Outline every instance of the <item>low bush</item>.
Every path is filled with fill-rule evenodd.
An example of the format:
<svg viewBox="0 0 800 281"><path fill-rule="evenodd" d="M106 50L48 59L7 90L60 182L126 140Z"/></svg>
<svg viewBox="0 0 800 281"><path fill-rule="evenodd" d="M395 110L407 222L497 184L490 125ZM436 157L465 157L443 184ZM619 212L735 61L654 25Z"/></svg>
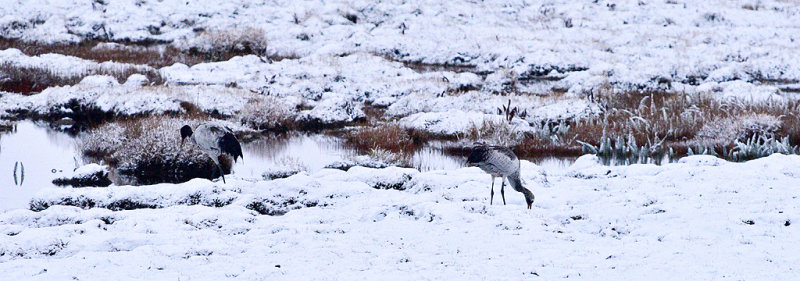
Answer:
<svg viewBox="0 0 800 281"><path fill-rule="evenodd" d="M181 147L180 129L184 124L194 127L207 119L196 117L191 119L178 117L162 116L139 118L104 124L81 135L81 148L84 155L93 158L101 160L111 167L116 169L120 177L134 184L150 184L164 182L182 182L194 178L205 178L212 179L220 176L214 163L194 145L188 142ZM219 158L224 173L229 173L233 162L226 154Z"/></svg>

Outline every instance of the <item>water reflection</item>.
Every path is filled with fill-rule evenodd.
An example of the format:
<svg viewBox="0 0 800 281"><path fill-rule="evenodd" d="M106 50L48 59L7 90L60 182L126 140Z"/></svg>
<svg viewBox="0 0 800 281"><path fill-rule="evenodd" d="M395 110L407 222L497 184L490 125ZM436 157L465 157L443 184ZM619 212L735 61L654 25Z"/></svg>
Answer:
<svg viewBox="0 0 800 281"><path fill-rule="evenodd" d="M57 132L44 126L39 126L30 121L23 121L17 123L13 132L0 133L0 210L27 207L28 201L39 189L53 186L52 180L72 171L76 164L76 141L66 133ZM24 181L22 181L22 166L24 166ZM17 165L16 183L14 169Z"/></svg>
<svg viewBox="0 0 800 281"><path fill-rule="evenodd" d="M348 159L356 155L355 151L346 147L343 140L336 137L324 135L292 134L287 136L267 137L241 145L245 159L235 164L233 170L236 175L248 178L261 178L261 174L270 168L288 166L298 166L310 171L318 170L335 161L340 161Z"/></svg>
<svg viewBox="0 0 800 281"><path fill-rule="evenodd" d="M53 187L52 180L70 174L75 167L84 164L79 149L76 139L68 134L51 129L44 124L39 124L29 121L20 121L13 132L0 133L0 210L27 207L28 202L36 192L45 187ZM296 133L280 136L265 137L258 140L243 144L244 160L235 164L233 170L235 175L246 179L260 180L264 172L276 168L288 166L297 167L313 172L335 162L347 162L362 153L347 145L343 139L333 135ZM413 167L423 171L460 168L465 166L465 156L454 156L443 151L442 147L448 146L448 142L432 142L407 156L407 161ZM569 166L575 159L542 158L529 160L548 169L558 170ZM117 177L112 177L115 184L126 184ZM25 169L24 182L20 181L23 164ZM16 185L14 170L16 164L17 166Z"/></svg>
<svg viewBox="0 0 800 281"><path fill-rule="evenodd" d="M466 157L460 156L446 155L442 147L445 143L435 142L431 142L431 143L415 151L411 157L410 162L411 166L421 171L425 171L446 169L447 170L460 168L466 166Z"/></svg>
<svg viewBox="0 0 800 281"><path fill-rule="evenodd" d="M312 172L323 168L334 162L349 161L360 154L356 149L348 145L345 140L335 136L319 134L292 134L287 136L273 137L267 137L251 142L242 145L245 160L235 164L233 170L236 175L247 178L261 178L262 173L273 168L286 166L299 167ZM453 169L464 167L464 161L463 157L447 155L437 145L430 145L421 148L411 154L408 161L411 166L422 171L445 169Z"/></svg>

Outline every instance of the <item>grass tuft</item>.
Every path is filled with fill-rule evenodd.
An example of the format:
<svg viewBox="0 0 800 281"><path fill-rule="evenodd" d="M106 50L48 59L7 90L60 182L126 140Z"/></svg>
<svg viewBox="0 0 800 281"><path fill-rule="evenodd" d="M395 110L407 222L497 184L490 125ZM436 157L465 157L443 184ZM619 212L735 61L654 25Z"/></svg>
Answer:
<svg viewBox="0 0 800 281"><path fill-rule="evenodd" d="M235 56L240 56L252 54L261 57L266 57L267 47L268 43L263 29L257 28L234 28L232 29L204 31L195 39L192 42L193 47L189 48L189 53L193 55L202 57L207 61L221 61L228 60Z"/></svg>
<svg viewBox="0 0 800 281"><path fill-rule="evenodd" d="M414 135L396 122L391 122L382 124L375 126L367 126L347 132L344 137L350 145L363 152L378 151L386 151L394 153L407 153L412 151L418 147L419 140L415 141Z"/></svg>

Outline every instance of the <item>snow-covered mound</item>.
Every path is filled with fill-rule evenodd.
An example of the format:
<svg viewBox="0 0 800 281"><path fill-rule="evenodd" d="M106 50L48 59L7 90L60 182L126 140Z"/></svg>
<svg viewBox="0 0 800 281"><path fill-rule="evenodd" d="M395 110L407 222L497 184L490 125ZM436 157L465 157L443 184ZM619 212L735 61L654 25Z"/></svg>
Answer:
<svg viewBox="0 0 800 281"><path fill-rule="evenodd" d="M119 279L218 279L225 278L258 279L371 279L395 276L404 279L510 279L544 278L639 279L660 275L678 279L712 279L716 278L790 280L796 276L800 213L800 156L775 155L743 163L732 163L705 156L691 156L667 165L601 166L595 156L584 156L566 169L545 170L524 160L522 164L523 183L537 195L533 210L524 209L524 197L509 188L505 195L508 205L489 205L489 176L475 168L420 173L400 168L379 169L353 168L348 171L325 169L270 181L249 182L230 176L227 184L199 179L181 184L162 184L151 186L43 190L31 203L32 210L13 210L0 214L0 269L8 279L93 279L99 276L114 276ZM403 188L381 188L372 182L401 183Z"/></svg>
<svg viewBox="0 0 800 281"><path fill-rule="evenodd" d="M59 178L54 179L53 182L55 185L64 186L81 187L92 186L96 187L101 186L107 186L111 184L111 180L109 178L109 172L107 166L92 163L77 168L69 175Z"/></svg>
<svg viewBox="0 0 800 281"><path fill-rule="evenodd" d="M313 108L313 109L302 112L298 119L304 123L327 124L342 124L364 119L366 115L361 108L361 105L345 99L334 94L334 97L324 99Z"/></svg>

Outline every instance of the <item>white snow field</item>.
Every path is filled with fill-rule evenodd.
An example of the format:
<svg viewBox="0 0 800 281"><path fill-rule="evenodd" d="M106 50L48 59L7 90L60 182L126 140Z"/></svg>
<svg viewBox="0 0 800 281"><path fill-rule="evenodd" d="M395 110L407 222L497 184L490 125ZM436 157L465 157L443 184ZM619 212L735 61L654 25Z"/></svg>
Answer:
<svg viewBox="0 0 800 281"><path fill-rule="evenodd" d="M732 163L708 156L692 156L664 165L605 166L589 154L567 167L541 167L522 160L522 178L537 197L532 210L526 210L522 195L509 187L504 206L497 183L493 205L489 204L490 177L477 168L425 171L401 168L311 169L283 179L264 180L277 171L266 168L249 177L229 175L226 183L197 179L185 183L95 188L42 188L25 209L0 209L0 280L365 280L478 280L563 279L610 280L796 280L800 274L800 156L776 155L743 163ZM158 67L109 61L101 62L58 54L29 55L14 48L0 50L0 65L9 68L40 68L52 76L73 79L75 84L49 88L30 96L0 91L0 116L34 116L69 117L78 110L94 109L120 117L187 113L196 109L245 126L276 126L267 112L301 121L347 125L369 116L365 104L384 109L382 118L437 135L457 136L485 122L504 122L496 109L510 101L526 114L510 122L520 133L544 123L598 114L603 106L594 102L595 95L628 92L711 93L714 97L752 103L796 100L800 82L800 3L795 0L696 0L579 1L565 0L344 1L56 0L4 0L0 6L0 38L48 44L97 40L107 47L177 48L185 52L214 48L208 34L254 33L266 38L266 56L247 55L192 65L176 64ZM0 68L0 82L11 76ZM122 80L119 74L137 72Z"/></svg>
<svg viewBox="0 0 800 281"><path fill-rule="evenodd" d="M637 280L655 278L660 280L715 279L756 280L789 280L797 278L800 262L800 229L800 156L775 155L744 163L730 163L708 156L691 156L667 165L602 166L594 156L585 156L564 169L545 170L524 160L522 164L523 181L537 196L532 210L525 209L523 196L509 188L505 207L497 189L494 204L489 206L489 176L474 168L420 173L412 169L393 168L377 169L354 167L347 172L328 169L278 180L252 182L230 176L227 184L204 180L150 186L44 190L31 202L35 210L52 203L96 206L90 209L68 206L52 206L44 211L14 210L0 214L0 271L4 280L214 280L239 278L243 280L368 279L417 280L421 279L498 280L540 279ZM278 216L261 215L251 209L274 214ZM112 211L108 209L141 209Z"/></svg>
<svg viewBox="0 0 800 281"><path fill-rule="evenodd" d="M211 4L196 0L121 1L16 0L0 6L0 36L44 43L69 42L92 39L126 42L159 42L187 50L212 48L203 32L233 33L256 32L267 41L266 54L287 58L276 62L249 56L191 66L177 64L158 69L166 84L180 92L197 90L179 85L223 85L280 97L291 97L291 103L320 108L297 113L300 118L318 119L323 123L346 122L360 117L362 112L328 112L331 104L364 103L389 107L388 116L402 117L421 112L458 110L482 118L480 113L491 114L509 98L495 94L512 89L525 94L546 95L554 91L568 93L554 101L526 95L511 97L520 109L529 111L525 121L558 120L598 113L597 106L583 99L584 95L605 91L663 91L685 93L714 93L717 97L759 101L792 98L800 79L800 67L795 50L800 49L800 5L795 1L680 1L676 0L604 1L269 1L242 0ZM117 70L121 68L152 69L147 66L94 62L54 54L22 58L17 50L5 50L0 59L15 65L37 65L65 75L96 69ZM118 113L176 111L178 102L159 93L152 96L135 95ZM26 99L7 94L0 96L2 111L39 110L43 99ZM52 89L64 97L85 97L86 89ZM121 106L102 102L120 97L116 93L99 95L95 102L105 109ZM463 67L408 67L396 61ZM241 102L240 97L220 104L219 112L231 113L229 105Z"/></svg>

